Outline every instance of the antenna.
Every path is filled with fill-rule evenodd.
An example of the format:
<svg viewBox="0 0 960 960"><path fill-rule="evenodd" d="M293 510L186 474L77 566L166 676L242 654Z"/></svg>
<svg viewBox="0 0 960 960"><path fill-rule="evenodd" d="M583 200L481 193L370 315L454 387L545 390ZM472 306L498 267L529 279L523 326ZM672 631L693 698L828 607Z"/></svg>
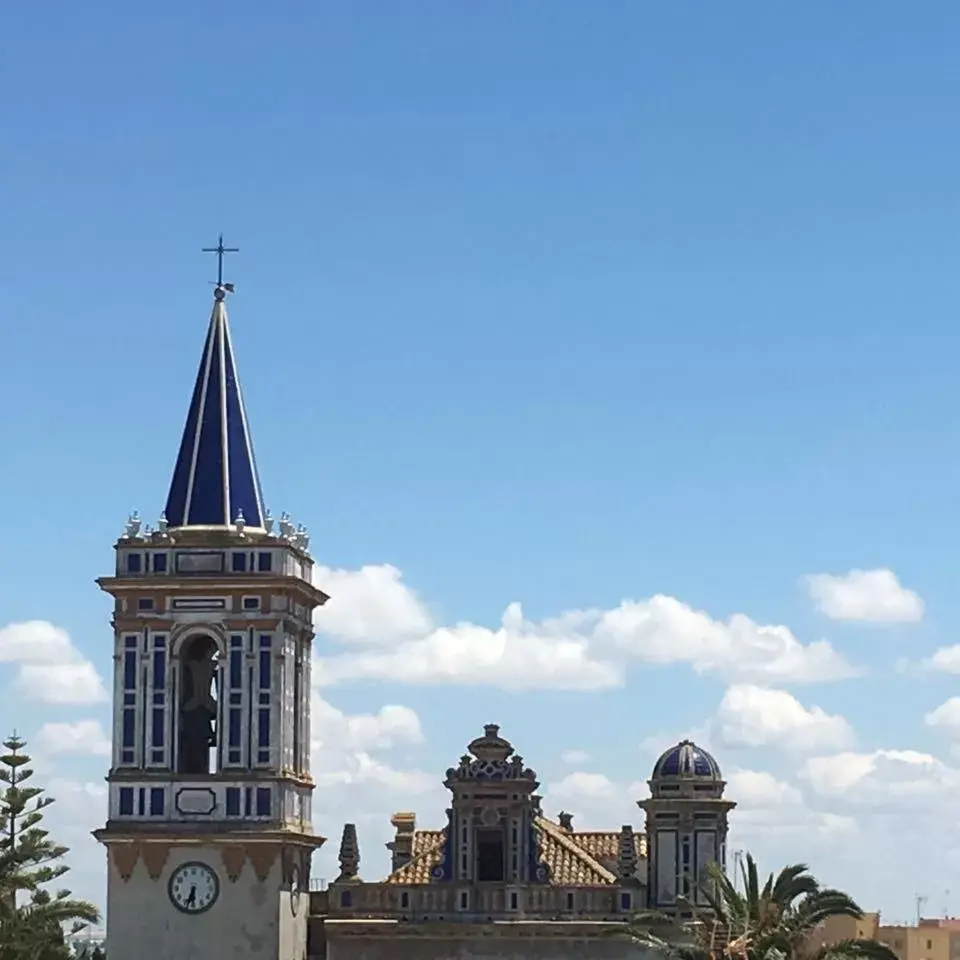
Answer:
<svg viewBox="0 0 960 960"><path fill-rule="evenodd" d="M946 920L950 915L949 910L950 894L950 890L946 889L944 892L944 898L943 915Z"/></svg>
<svg viewBox="0 0 960 960"><path fill-rule="evenodd" d="M916 911L916 921L918 926L920 925L922 909L927 902L929 898L927 895L917 894L915 895Z"/></svg>

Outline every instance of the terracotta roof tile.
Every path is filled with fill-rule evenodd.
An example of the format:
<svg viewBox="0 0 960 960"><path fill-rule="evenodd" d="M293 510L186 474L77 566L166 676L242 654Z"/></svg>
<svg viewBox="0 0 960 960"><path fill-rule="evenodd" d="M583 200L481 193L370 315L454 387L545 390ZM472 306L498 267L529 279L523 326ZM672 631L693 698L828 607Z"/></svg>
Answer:
<svg viewBox="0 0 960 960"><path fill-rule="evenodd" d="M601 862L616 862L618 855L620 831L575 831L570 834L575 843ZM635 832L634 836L636 849L638 858L645 859L647 855L646 835L640 832Z"/></svg>
<svg viewBox="0 0 960 960"><path fill-rule="evenodd" d="M577 844L572 833L565 831L557 825L544 818L538 818L541 860L546 863L550 870L550 884L561 886L579 886L609 884L616 883L616 876L592 856L582 847Z"/></svg>
<svg viewBox="0 0 960 960"><path fill-rule="evenodd" d="M545 818L537 818L540 847L540 859L549 866L552 885L563 886L606 885L616 883L615 868L619 843L619 831L607 832L584 831L568 832L555 823ZM426 830L418 829L414 832L412 858L387 877L385 882L395 884L422 884L431 882L431 871L441 860L445 830ZM639 833L634 835L638 857L646 857L646 838Z"/></svg>
<svg viewBox="0 0 960 960"><path fill-rule="evenodd" d="M441 849L445 834L445 830L429 830L417 829L414 833L411 859L388 876L384 882L400 884L421 884L430 882L432 868L440 862L442 853Z"/></svg>

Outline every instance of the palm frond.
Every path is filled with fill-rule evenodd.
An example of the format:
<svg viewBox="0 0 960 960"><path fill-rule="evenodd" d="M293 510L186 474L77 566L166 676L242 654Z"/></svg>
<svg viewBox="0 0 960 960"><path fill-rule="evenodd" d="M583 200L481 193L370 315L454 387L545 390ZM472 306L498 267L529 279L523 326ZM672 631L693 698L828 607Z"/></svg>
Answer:
<svg viewBox="0 0 960 960"><path fill-rule="evenodd" d="M831 945L824 945L814 954L812 960L896 960L896 955L887 945L876 940L866 939L847 939Z"/></svg>

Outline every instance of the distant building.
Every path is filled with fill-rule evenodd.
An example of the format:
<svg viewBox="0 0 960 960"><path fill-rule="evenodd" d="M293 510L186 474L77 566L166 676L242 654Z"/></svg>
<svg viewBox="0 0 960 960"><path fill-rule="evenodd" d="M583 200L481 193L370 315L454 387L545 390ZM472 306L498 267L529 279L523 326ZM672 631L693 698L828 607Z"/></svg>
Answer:
<svg viewBox="0 0 960 960"><path fill-rule="evenodd" d="M877 939L886 944L897 956L899 960L960 960L960 920L953 918L930 918L921 920L917 926L897 925L879 925Z"/></svg>
<svg viewBox="0 0 960 960"><path fill-rule="evenodd" d="M816 948L833 945L845 940L858 939L878 939L879 919L879 913L867 913L860 919L844 916L831 916L811 934L811 945Z"/></svg>
<svg viewBox="0 0 960 960"><path fill-rule="evenodd" d="M917 925L890 925L880 923L880 913L866 913L862 919L843 917L831 917L818 929L812 940L814 946L819 947L837 943L843 940L857 938L878 940L888 946L899 960L960 960L960 918L922 918Z"/></svg>

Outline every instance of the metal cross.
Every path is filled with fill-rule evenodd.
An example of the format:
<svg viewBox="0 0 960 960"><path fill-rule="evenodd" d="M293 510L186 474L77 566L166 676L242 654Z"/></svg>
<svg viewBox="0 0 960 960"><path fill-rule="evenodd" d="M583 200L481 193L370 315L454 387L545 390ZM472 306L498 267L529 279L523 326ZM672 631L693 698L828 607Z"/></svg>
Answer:
<svg viewBox="0 0 960 960"><path fill-rule="evenodd" d="M225 253L239 252L239 248L228 248L223 246L223 237L221 232L219 239L217 248L202 248L202 252L216 253L218 257L218 272L217 287L223 286L223 261Z"/></svg>

